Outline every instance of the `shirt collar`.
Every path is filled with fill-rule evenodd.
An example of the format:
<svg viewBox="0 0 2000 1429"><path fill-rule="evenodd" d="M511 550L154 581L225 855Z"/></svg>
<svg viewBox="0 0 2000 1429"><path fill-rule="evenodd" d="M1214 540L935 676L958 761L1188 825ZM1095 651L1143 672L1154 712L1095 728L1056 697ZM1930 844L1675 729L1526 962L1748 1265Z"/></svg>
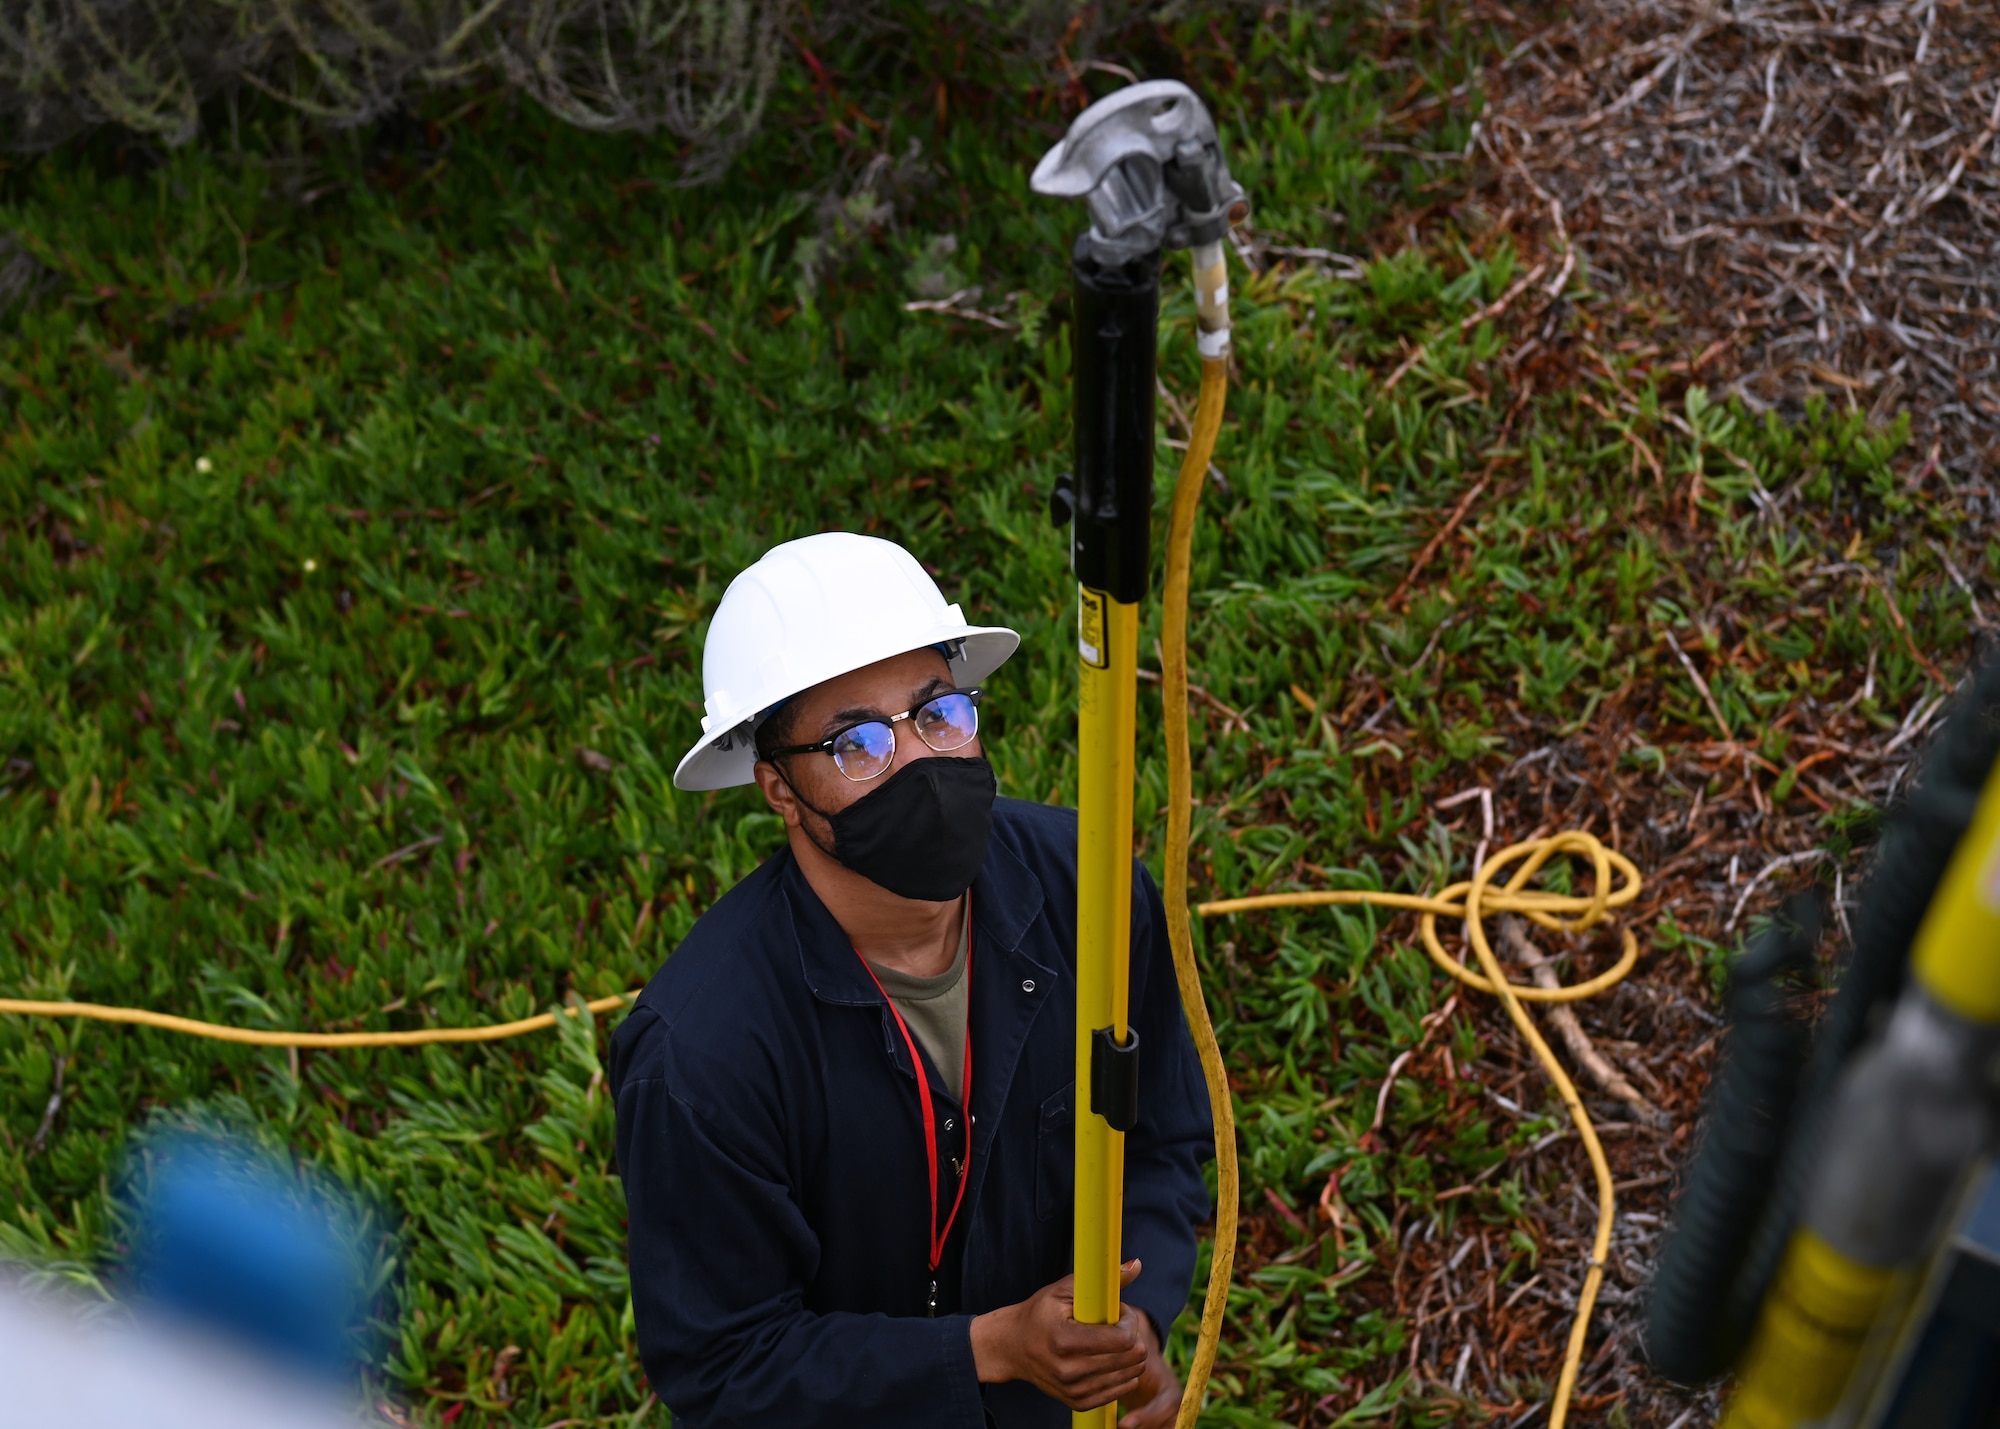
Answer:
<svg viewBox="0 0 2000 1429"><path fill-rule="evenodd" d="M849 939L806 880L789 848L778 856L786 861L781 882L793 911L803 975L809 988L821 1001L845 1005L880 1004L883 997ZM973 884L974 959L990 949L1017 950L1029 927L1041 913L1045 895L1038 879L1000 838L991 838L983 865Z"/></svg>

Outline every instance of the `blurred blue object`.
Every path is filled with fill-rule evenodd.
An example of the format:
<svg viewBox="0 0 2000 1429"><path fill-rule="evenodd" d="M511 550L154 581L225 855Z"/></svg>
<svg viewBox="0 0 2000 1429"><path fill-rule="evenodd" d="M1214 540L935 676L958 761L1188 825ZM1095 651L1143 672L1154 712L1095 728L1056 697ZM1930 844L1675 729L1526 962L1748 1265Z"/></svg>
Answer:
<svg viewBox="0 0 2000 1429"><path fill-rule="evenodd" d="M353 1219L336 1195L252 1149L216 1138L188 1135L156 1146L149 1189L135 1207L134 1288L153 1313L223 1336L292 1370L330 1381L351 1380L357 1366L355 1333L363 1312L363 1274L343 1234Z"/></svg>

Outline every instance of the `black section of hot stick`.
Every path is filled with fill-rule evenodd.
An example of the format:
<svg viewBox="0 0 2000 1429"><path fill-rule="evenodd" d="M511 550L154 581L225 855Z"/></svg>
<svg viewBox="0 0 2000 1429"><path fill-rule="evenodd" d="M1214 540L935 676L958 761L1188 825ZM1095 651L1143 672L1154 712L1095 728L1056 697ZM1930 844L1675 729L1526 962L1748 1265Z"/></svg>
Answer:
<svg viewBox="0 0 2000 1429"><path fill-rule="evenodd" d="M1116 602L1137 603L1148 588L1153 489L1155 382L1160 260L1157 252L1120 264L1102 264L1092 257L1088 235L1078 239L1072 259L1078 318L1074 329L1075 457L1072 538L1072 568L1081 585L1109 593Z"/></svg>

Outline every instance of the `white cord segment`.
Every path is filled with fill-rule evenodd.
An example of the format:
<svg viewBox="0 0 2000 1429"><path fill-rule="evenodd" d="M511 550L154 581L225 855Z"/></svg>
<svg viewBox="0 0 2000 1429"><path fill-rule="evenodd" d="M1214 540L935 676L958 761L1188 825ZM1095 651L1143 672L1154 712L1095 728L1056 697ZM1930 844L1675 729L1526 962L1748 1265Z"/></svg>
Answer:
<svg viewBox="0 0 2000 1429"><path fill-rule="evenodd" d="M1224 359L1230 351L1229 289L1223 243L1218 242L1194 246L1191 253L1196 300L1199 352L1204 359Z"/></svg>

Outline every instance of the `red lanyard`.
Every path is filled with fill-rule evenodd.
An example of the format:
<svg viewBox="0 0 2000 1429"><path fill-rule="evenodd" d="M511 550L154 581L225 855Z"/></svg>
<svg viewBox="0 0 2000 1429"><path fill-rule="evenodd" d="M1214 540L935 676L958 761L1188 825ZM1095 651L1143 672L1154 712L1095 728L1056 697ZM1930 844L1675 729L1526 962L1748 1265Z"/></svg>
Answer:
<svg viewBox="0 0 2000 1429"><path fill-rule="evenodd" d="M939 1172L935 1112L927 1077L916 1044L899 1009L883 987L871 964L855 950L887 1004L907 1045L918 1088L928 1166L930 1230L929 1235L929 1270L934 1276L943 1258L944 1248L961 1205L971 1166L971 1131L969 1110L965 1132L965 1159L959 1175L957 1192L941 1233L937 1221L938 1181ZM969 1109L972 1071L972 1060L968 993L968 1012L962 1075L962 1104ZM968 898L963 915L966 919L967 958L964 977L971 978L970 907ZM934 1310L936 1285L933 1280L932 1289Z"/></svg>

